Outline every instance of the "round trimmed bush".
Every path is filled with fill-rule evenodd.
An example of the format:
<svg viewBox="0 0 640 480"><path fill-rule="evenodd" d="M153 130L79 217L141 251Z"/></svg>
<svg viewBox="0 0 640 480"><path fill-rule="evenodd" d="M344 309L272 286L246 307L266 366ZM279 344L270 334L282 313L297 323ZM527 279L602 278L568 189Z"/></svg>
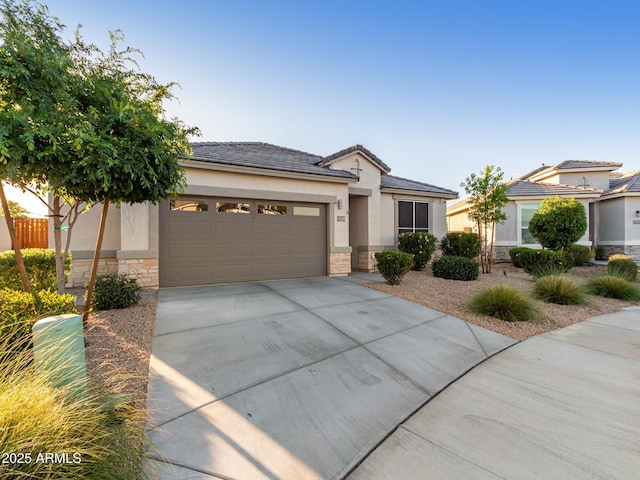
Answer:
<svg viewBox="0 0 640 480"><path fill-rule="evenodd" d="M619 277L631 282L635 282L637 278L638 272L638 267L636 263L630 259L619 259L609 260L608 267L608 274L614 276Z"/></svg>
<svg viewBox="0 0 640 480"><path fill-rule="evenodd" d="M640 301L640 287L619 277L608 275L593 277L587 281L586 288L587 293L599 296L631 301Z"/></svg>
<svg viewBox="0 0 640 480"><path fill-rule="evenodd" d="M536 250L526 247L516 247L509 250L509 254L511 262L515 268L523 268L524 266L522 260L524 252L525 257L529 251L534 251Z"/></svg>
<svg viewBox="0 0 640 480"><path fill-rule="evenodd" d="M376 252L374 256L376 260L378 270L388 283L392 285L396 285L400 284L402 279L411 269L414 263L413 256L407 253L401 252L385 251L383 252Z"/></svg>
<svg viewBox="0 0 640 480"><path fill-rule="evenodd" d="M142 288L137 282L136 278L123 273L110 273L97 276L92 301L92 308L95 310L100 310L123 309L138 304L141 298Z"/></svg>
<svg viewBox="0 0 640 480"><path fill-rule="evenodd" d="M546 302L564 305L575 305L584 303L584 295L578 284L574 281L566 277L555 275L549 275L538 278L535 282L533 289L533 296Z"/></svg>
<svg viewBox="0 0 640 480"><path fill-rule="evenodd" d="M539 277L547 275L564 273L571 269L573 265L571 257L567 254L563 252L556 252L548 250L527 249L522 251L518 255L519 261L525 271L530 274Z"/></svg>
<svg viewBox="0 0 640 480"><path fill-rule="evenodd" d="M590 248L583 245L574 244L569 247L568 252L572 259L573 266L585 266L589 262Z"/></svg>
<svg viewBox="0 0 640 480"><path fill-rule="evenodd" d="M450 256L461 256L471 258L477 258L480 254L480 245L478 235L475 233L469 233L449 232L442 239L440 245L443 255Z"/></svg>
<svg viewBox="0 0 640 480"><path fill-rule="evenodd" d="M410 232L400 235L398 242L398 249L402 252L407 253L413 256L413 270L422 270L430 260L436 248L437 238L431 234L423 232Z"/></svg>
<svg viewBox="0 0 640 480"><path fill-rule="evenodd" d="M479 265L475 260L462 256L451 256L443 255L432 262L432 266L433 276L448 279L467 281L475 280L479 274Z"/></svg>
<svg viewBox="0 0 640 480"><path fill-rule="evenodd" d="M471 311L477 313L490 316L507 321L524 321L537 319L540 314L538 310L530 300L526 297L516 288L508 285L499 284L486 287L475 295L470 304Z"/></svg>

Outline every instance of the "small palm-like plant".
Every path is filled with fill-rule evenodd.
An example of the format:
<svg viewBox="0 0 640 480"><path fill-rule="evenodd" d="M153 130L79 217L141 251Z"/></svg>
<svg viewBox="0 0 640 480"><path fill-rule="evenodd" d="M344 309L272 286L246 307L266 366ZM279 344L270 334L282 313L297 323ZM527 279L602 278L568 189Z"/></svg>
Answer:
<svg viewBox="0 0 640 480"><path fill-rule="evenodd" d="M517 289L511 286L499 284L486 287L473 297L470 306L471 311L481 314L487 315L508 321L519 321L534 320L540 318L540 313L533 303Z"/></svg>
<svg viewBox="0 0 640 480"><path fill-rule="evenodd" d="M587 293L599 296L631 301L640 301L640 287L619 277L608 275L593 277L588 280L586 286Z"/></svg>
<svg viewBox="0 0 640 480"><path fill-rule="evenodd" d="M566 277L557 275L548 275L539 278L534 282L533 293L534 297L547 302L563 305L574 305L581 304L585 302L583 291L576 282Z"/></svg>

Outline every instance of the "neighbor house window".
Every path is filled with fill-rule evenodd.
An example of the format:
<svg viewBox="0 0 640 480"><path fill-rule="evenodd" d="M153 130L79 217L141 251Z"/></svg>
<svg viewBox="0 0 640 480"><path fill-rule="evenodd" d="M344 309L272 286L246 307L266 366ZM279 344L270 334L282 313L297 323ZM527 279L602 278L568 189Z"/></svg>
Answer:
<svg viewBox="0 0 640 480"><path fill-rule="evenodd" d="M529 233L529 223L535 213L539 208L541 204L521 204L521 226L520 224L521 232L521 244L526 245L533 245L538 244L537 240Z"/></svg>
<svg viewBox="0 0 640 480"><path fill-rule="evenodd" d="M221 202L216 202L216 208L217 212L228 213L242 213L240 214L250 213L250 203Z"/></svg>
<svg viewBox="0 0 640 480"><path fill-rule="evenodd" d="M170 200L170 211L179 211L202 212L208 212L208 202L203 200Z"/></svg>
<svg viewBox="0 0 640 480"><path fill-rule="evenodd" d="M411 232L429 232L429 204L424 202L404 201L398 201L398 233L401 234Z"/></svg>

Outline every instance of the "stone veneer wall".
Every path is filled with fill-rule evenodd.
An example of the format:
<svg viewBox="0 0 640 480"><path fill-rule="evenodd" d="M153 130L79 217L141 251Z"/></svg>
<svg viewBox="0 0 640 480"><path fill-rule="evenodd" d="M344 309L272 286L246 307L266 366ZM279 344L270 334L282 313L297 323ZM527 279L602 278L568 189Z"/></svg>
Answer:
<svg viewBox="0 0 640 480"><path fill-rule="evenodd" d="M608 257L614 254L624 254L629 256L636 261L640 261L640 246L636 245L627 246L623 245L601 245L604 249L605 253L605 257L609 258Z"/></svg>
<svg viewBox="0 0 640 480"><path fill-rule="evenodd" d="M159 281L158 258L139 258L137 259L119 259L118 264L118 273L123 273L135 276L138 278L138 283L143 287L159 287Z"/></svg>
<svg viewBox="0 0 640 480"><path fill-rule="evenodd" d="M351 252L331 252L329 255L329 269L328 276L344 276L348 275L351 271Z"/></svg>
<svg viewBox="0 0 640 480"><path fill-rule="evenodd" d="M137 277L140 285L145 288L152 287L158 287L159 283L158 258L133 258L121 259L110 257L99 259L98 275L108 273L126 273ZM67 280L67 287L83 287L88 283L91 269L92 262L92 258L73 258L71 270Z"/></svg>
<svg viewBox="0 0 640 480"><path fill-rule="evenodd" d="M67 279L66 287L82 287L89 282L90 273L93 260L90 258L72 258L72 267ZM108 273L118 273L118 258L100 258L98 266L98 275Z"/></svg>
<svg viewBox="0 0 640 480"><path fill-rule="evenodd" d="M511 262L509 254L509 250L516 247L514 246L494 246L493 254L494 256L494 261L497 263L509 263Z"/></svg>

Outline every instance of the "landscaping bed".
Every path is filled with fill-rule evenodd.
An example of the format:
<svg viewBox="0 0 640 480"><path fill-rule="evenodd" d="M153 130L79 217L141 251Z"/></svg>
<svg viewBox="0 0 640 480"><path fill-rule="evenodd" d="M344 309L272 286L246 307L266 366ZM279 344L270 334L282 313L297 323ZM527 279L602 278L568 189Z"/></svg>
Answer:
<svg viewBox="0 0 640 480"><path fill-rule="evenodd" d="M429 266L422 271L410 271L403 279L401 285L390 285L384 282L370 283L365 286L423 305L518 340L523 340L532 336L579 322L595 316L618 311L636 303L608 298L589 296L587 305L558 305L536 300L533 301L543 314L543 318L534 322L509 322L469 312L468 305L472 297L485 286L496 284L506 284L517 288L530 297L533 286L533 277L508 263L494 265L492 273L479 275L476 281L464 281L450 280L434 277ZM606 275L607 266L574 267L566 276L581 282L594 275Z"/></svg>

